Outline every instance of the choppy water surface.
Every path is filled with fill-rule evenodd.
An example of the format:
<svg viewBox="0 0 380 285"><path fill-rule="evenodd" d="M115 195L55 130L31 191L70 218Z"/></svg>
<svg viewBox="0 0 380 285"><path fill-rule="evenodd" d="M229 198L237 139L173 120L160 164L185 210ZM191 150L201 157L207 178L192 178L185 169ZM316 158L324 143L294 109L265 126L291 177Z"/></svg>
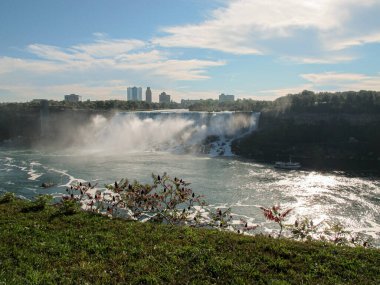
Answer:
<svg viewBox="0 0 380 285"><path fill-rule="evenodd" d="M211 208L230 207L236 219L243 217L248 219L250 223L261 224L261 230L268 231L276 226L265 221L258 206L270 206L277 203L294 209L289 218L289 222L293 221L299 216L307 216L317 222L331 220L339 221L348 229L354 232L364 232L377 240L375 244L379 245L380 211L380 182L378 178L370 177L349 177L337 172L282 171L274 169L271 165L259 164L240 160L233 157L226 158L189 155L177 155L164 152L136 152L121 154L104 155L79 152L44 152L28 150L12 150L2 148L0 152L0 192L11 191L23 197L30 198L37 194L44 193L59 195L65 192L65 185L77 179L94 182L101 186L125 177L143 182L151 182L151 173L161 174L166 171L170 176L182 178L191 183L193 191L204 194ZM41 182L55 182L56 186L48 189L40 188Z"/></svg>

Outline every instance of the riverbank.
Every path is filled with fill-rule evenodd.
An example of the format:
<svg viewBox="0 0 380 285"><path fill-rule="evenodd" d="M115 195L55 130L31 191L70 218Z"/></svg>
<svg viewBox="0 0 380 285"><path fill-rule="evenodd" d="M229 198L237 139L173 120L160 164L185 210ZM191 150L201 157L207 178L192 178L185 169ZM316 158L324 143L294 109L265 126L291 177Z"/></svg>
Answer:
<svg viewBox="0 0 380 285"><path fill-rule="evenodd" d="M85 212L81 212L71 215L64 215L55 207L49 206L44 209L32 209L27 201L18 200L0 204L0 283L11 284L113 284L117 283L144 284L253 284L378 284L380 277L380 250L374 249L340 247L320 242L310 242L304 243L261 236L250 237L228 232L132 222L116 219L111 219Z"/></svg>
<svg viewBox="0 0 380 285"><path fill-rule="evenodd" d="M235 140L232 145L232 151L242 157L272 164L276 161L289 161L290 156L294 161L300 162L305 169L330 171L337 170L380 174L380 120L380 116L376 114L316 113L288 112L284 113L268 112L262 112L257 131L253 132L242 138Z"/></svg>

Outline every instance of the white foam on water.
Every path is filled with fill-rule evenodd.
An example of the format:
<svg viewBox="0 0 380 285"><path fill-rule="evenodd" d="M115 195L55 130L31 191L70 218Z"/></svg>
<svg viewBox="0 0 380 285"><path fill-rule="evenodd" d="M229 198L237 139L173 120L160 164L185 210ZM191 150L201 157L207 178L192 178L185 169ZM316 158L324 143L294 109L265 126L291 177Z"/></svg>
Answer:
<svg viewBox="0 0 380 285"><path fill-rule="evenodd" d="M30 168L28 172L26 173L29 175L28 180L36 181L34 180L36 180L44 174L42 173L38 173L34 168L34 167L39 166L41 166L41 164L37 162L31 162L30 164Z"/></svg>
<svg viewBox="0 0 380 285"><path fill-rule="evenodd" d="M69 174L67 170L61 170L53 168L48 168L48 170L62 175L68 177L69 181L65 184L58 185L58 187L69 187L75 183L86 182L85 180L78 178L75 177Z"/></svg>

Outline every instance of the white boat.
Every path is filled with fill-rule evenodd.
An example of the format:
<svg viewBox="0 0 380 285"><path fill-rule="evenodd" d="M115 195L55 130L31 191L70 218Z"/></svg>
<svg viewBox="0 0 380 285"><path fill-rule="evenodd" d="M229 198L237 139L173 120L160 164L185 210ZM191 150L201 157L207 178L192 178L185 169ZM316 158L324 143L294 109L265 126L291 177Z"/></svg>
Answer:
<svg viewBox="0 0 380 285"><path fill-rule="evenodd" d="M301 168L301 164L298 162L292 162L290 158L289 162L279 162L281 161L275 162L275 163L274 167L277 168L281 169L296 170Z"/></svg>

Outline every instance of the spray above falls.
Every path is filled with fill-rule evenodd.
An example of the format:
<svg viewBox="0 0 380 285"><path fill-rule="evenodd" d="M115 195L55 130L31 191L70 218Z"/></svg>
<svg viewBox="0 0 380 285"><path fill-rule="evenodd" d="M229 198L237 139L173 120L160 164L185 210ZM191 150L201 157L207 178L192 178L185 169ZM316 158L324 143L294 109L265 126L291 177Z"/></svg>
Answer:
<svg viewBox="0 0 380 285"><path fill-rule="evenodd" d="M165 151L177 153L195 153L208 154L214 156L220 155L227 156L232 155L231 150L231 142L235 139L255 129L259 114L250 112L226 112L214 113L179 111L148 111L144 112L130 112L118 113L109 120L99 115L94 117L90 126L86 126L86 131L92 133L91 140L86 140L83 144L86 151L94 152L115 153L115 154L142 151Z"/></svg>

